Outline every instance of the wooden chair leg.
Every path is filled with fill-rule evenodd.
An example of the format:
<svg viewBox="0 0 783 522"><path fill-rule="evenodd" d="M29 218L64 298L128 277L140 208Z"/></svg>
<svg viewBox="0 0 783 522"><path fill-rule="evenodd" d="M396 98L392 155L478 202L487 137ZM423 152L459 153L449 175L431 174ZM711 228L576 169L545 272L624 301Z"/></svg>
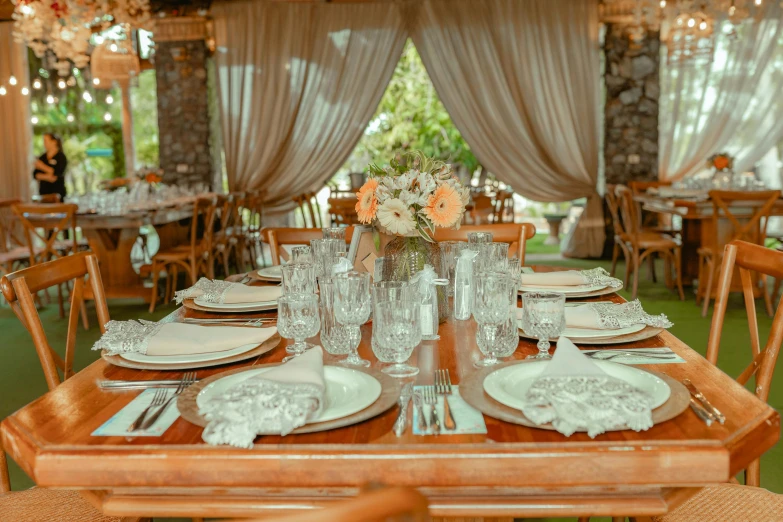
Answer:
<svg viewBox="0 0 783 522"><path fill-rule="evenodd" d="M613 248L612 263L610 274L613 278L614 276L616 271L616 267L619 256L619 252L620 246L616 243L615 243Z"/></svg>
<svg viewBox="0 0 783 522"><path fill-rule="evenodd" d="M634 248L633 255L633 272L634 270L633 279L633 286L631 300L636 299L638 290L638 284L640 268L641 261L638 250Z"/></svg>
<svg viewBox="0 0 783 522"><path fill-rule="evenodd" d="M65 317L64 308L64 302L62 289L62 285L57 285L57 293L59 313L60 318L64 318Z"/></svg>
<svg viewBox="0 0 783 522"><path fill-rule="evenodd" d="M757 459L751 463L745 471L745 484L749 486L760 487L760 460Z"/></svg>
<svg viewBox="0 0 783 522"><path fill-rule="evenodd" d="M1 445L0 447L0 494L9 492L11 488L6 455Z"/></svg>
<svg viewBox="0 0 783 522"><path fill-rule="evenodd" d="M683 290L682 281L681 255L681 249L677 248L674 253L674 259L675 273L676 283L681 302L685 300L685 295Z"/></svg>
<svg viewBox="0 0 783 522"><path fill-rule="evenodd" d="M767 280L767 276L764 274L760 274L760 282L762 286L762 293L768 317L772 317L774 314L772 301Z"/></svg>
<svg viewBox="0 0 783 522"><path fill-rule="evenodd" d="M149 313L153 313L155 309L156 303L158 296L158 289L159 273L161 269L157 262L153 260L151 271L152 271L152 293L150 305L149 309Z"/></svg>
<svg viewBox="0 0 783 522"><path fill-rule="evenodd" d="M648 279L655 283L657 282L655 270L655 263L654 254L650 254L648 258Z"/></svg>
<svg viewBox="0 0 783 522"><path fill-rule="evenodd" d="M781 279L776 279L771 298L775 303L778 299L779 294L781 286Z"/></svg>
<svg viewBox="0 0 783 522"><path fill-rule="evenodd" d="M707 283L704 295L703 296L704 302L702 310L702 317L706 317L709 307L711 296L712 287L714 275L714 259L710 258L706 260L707 278ZM701 285L701 280L699 284Z"/></svg>

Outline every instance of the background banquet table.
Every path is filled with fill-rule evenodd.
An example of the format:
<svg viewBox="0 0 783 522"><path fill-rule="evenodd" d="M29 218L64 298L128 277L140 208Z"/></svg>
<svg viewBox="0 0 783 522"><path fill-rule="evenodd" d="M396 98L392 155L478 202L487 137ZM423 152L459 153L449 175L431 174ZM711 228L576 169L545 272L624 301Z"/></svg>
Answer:
<svg viewBox="0 0 783 522"><path fill-rule="evenodd" d="M556 432L515 425L485 416L487 435L415 436L409 430L399 439L392 433L397 407L361 424L325 432L302 435L259 437L253 450L208 446L201 441L201 429L180 418L159 438L91 437L91 433L138 394L99 391L95 382L100 379L152 379L178 377L180 372L136 371L97 361L53 391L8 417L0 427L0 434L7 451L40 486L80 489L108 514L158 516L239 516L318 505L352 494L369 482L418 487L429 497L433 516L513 517L600 515L649 515L662 514L706 484L724 482L777 443L780 432L780 415L668 332L631 346L670 346L687 363L646 366L680 380L688 377L727 416L726 424L708 427L689 409L674 419L640 433L629 431L611 432L592 439L581 433L566 437ZM440 341L424 341L411 360L421 369L416 384L431 384L435 368L448 368L456 385L474 370L472 364L480 355L474 341L475 323L450 320L440 327ZM200 379L237 367L280 361L285 352L279 348L253 360L224 367L199 370ZM360 354L375 362L370 346L370 326L365 324ZM536 351L535 342L522 340L513 358L520 359ZM200 314L182 307L165 318L170 321ZM600 299L623 300L614 295Z"/></svg>

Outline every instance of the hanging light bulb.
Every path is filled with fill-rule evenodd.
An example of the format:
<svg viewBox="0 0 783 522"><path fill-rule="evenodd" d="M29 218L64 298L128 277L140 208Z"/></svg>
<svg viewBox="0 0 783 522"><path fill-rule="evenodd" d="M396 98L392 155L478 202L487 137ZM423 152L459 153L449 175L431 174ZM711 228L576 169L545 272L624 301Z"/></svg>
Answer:
<svg viewBox="0 0 783 522"><path fill-rule="evenodd" d="M42 86L41 82L40 80L36 78L33 83L33 88L37 90L41 88Z"/></svg>
<svg viewBox="0 0 783 522"><path fill-rule="evenodd" d="M762 0L755 0L754 2L756 6L760 6L762 4Z"/></svg>
<svg viewBox="0 0 783 522"><path fill-rule="evenodd" d="M66 118L68 122L72 122L74 121L74 117L73 114L68 114Z"/></svg>
<svg viewBox="0 0 783 522"><path fill-rule="evenodd" d="M695 26L696 22L694 18L690 18L687 23L688 27L692 27L691 28Z"/></svg>
<svg viewBox="0 0 783 522"><path fill-rule="evenodd" d="M110 46L110 50L113 52L117 52L118 51L118 47L116 43L112 43Z"/></svg>
<svg viewBox="0 0 783 522"><path fill-rule="evenodd" d="M66 84L65 80L60 79L58 82L58 86L60 89L64 89L66 88Z"/></svg>
<svg viewBox="0 0 783 522"><path fill-rule="evenodd" d="M9 84L13 86L17 84L17 79L12 75L9 79Z"/></svg>
<svg viewBox="0 0 783 522"><path fill-rule="evenodd" d="M7 92L5 86L0 86L0 96L5 96Z"/></svg>
<svg viewBox="0 0 783 522"><path fill-rule="evenodd" d="M660 3L660 8L665 8L667 4L666 0L661 0Z"/></svg>
<svg viewBox="0 0 783 522"><path fill-rule="evenodd" d="M35 116L34 115L31 119L31 123L34 125L38 123L39 119Z"/></svg>
<svg viewBox="0 0 783 522"><path fill-rule="evenodd" d="M49 104L54 104L55 99L54 99L53 95L49 94L46 98L46 102Z"/></svg>
<svg viewBox="0 0 783 522"><path fill-rule="evenodd" d="M112 117L110 113L108 111L104 116L104 120L108 122L112 120Z"/></svg>
<svg viewBox="0 0 783 522"><path fill-rule="evenodd" d="M97 86L98 85L100 84L100 79L98 78L94 78L92 81L93 84Z"/></svg>
<svg viewBox="0 0 783 522"><path fill-rule="evenodd" d="M21 93L23 96L27 96L29 93L29 89L27 87L23 87L21 90Z"/></svg>
<svg viewBox="0 0 783 522"><path fill-rule="evenodd" d="M93 99L91 95L88 91L85 91L83 94L83 98L85 102L90 103L94 100Z"/></svg>
<svg viewBox="0 0 783 522"><path fill-rule="evenodd" d="M699 25L699 29L703 31L706 30L708 25L706 21L701 21Z"/></svg>

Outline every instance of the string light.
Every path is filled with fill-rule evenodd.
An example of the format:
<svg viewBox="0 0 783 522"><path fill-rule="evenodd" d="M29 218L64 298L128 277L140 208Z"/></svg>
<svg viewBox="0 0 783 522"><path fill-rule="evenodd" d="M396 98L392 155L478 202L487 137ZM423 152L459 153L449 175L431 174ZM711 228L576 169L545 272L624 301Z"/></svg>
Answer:
<svg viewBox="0 0 783 522"><path fill-rule="evenodd" d="M55 102L53 95L49 94L46 98L46 102L49 104L54 104L54 100Z"/></svg>
<svg viewBox="0 0 783 522"><path fill-rule="evenodd" d="M104 120L108 122L112 120L112 118L111 114L107 112L104 116Z"/></svg>
<svg viewBox="0 0 783 522"><path fill-rule="evenodd" d="M5 96L7 92L5 86L0 86L0 96Z"/></svg>
<svg viewBox="0 0 783 522"><path fill-rule="evenodd" d="M762 4L762 0L755 0L755 5L760 6Z"/></svg>
<svg viewBox="0 0 783 522"><path fill-rule="evenodd" d="M100 83L100 79L98 78L94 78L92 81L95 86L99 85Z"/></svg>
<svg viewBox="0 0 783 522"><path fill-rule="evenodd" d="M60 79L58 82L58 86L60 89L64 89L66 88L66 84L65 80Z"/></svg>
<svg viewBox="0 0 783 522"><path fill-rule="evenodd" d="M72 122L74 121L74 117L73 114L68 114L66 118L68 122Z"/></svg>
<svg viewBox="0 0 783 522"><path fill-rule="evenodd" d="M696 22L694 18L690 18L687 23L688 27L694 27Z"/></svg>
<svg viewBox="0 0 783 522"><path fill-rule="evenodd" d="M21 90L21 93L23 96L27 96L29 93L29 89L27 87L23 87Z"/></svg>
<svg viewBox="0 0 783 522"><path fill-rule="evenodd" d="M9 84L13 86L17 84L17 79L12 75L9 79Z"/></svg>
<svg viewBox="0 0 783 522"><path fill-rule="evenodd" d="M114 43L113 42L110 46L110 50L113 52L117 52L118 50L118 46Z"/></svg>
<svg viewBox="0 0 783 522"><path fill-rule="evenodd" d="M107 104L112 104L114 100L112 96L111 95L107 95L105 100Z"/></svg>
<svg viewBox="0 0 783 522"><path fill-rule="evenodd" d="M705 30L706 30L708 25L706 21L702 21L699 25L700 30L704 31Z"/></svg>
<svg viewBox="0 0 783 522"><path fill-rule="evenodd" d="M665 8L667 4L666 0L661 0L660 3L660 7L661 9Z"/></svg>
<svg viewBox="0 0 783 522"><path fill-rule="evenodd" d="M38 123L39 119L35 116L34 115L31 119L31 123L34 125Z"/></svg>
<svg viewBox="0 0 783 522"><path fill-rule="evenodd" d="M37 90L41 88L42 86L41 82L39 79L35 79L33 83L33 88Z"/></svg>
<svg viewBox="0 0 783 522"><path fill-rule="evenodd" d="M83 98L85 102L90 103L93 101L91 94L87 91L86 90L83 94Z"/></svg>

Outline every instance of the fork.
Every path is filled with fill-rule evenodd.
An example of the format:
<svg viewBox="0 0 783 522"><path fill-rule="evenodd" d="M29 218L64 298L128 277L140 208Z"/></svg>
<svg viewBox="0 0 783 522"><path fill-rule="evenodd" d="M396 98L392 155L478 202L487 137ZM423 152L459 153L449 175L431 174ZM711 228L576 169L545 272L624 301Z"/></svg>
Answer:
<svg viewBox="0 0 783 522"><path fill-rule="evenodd" d="M151 402L127 429L128 432L132 432L139 428L144 420L148 412L154 407L162 405L166 399L168 392L166 389L158 389L155 393Z"/></svg>
<svg viewBox="0 0 783 522"><path fill-rule="evenodd" d="M643 358L666 360L676 359L676 355L653 354L647 353L621 352L613 352L609 355L604 357L598 355L607 352L594 352L588 355L591 359L602 360L610 360L617 357L632 357L639 356Z"/></svg>
<svg viewBox="0 0 783 522"><path fill-rule="evenodd" d="M456 429L456 423L453 417L448 399L448 396L452 394L452 388L449 371L446 369L438 369L435 374L435 389L438 395L442 395L444 398L444 425L445 429L451 431Z"/></svg>
<svg viewBox="0 0 783 522"><path fill-rule="evenodd" d="M440 434L441 428L437 412L437 395L435 390L435 386L425 386L425 390L424 397L425 403L431 405L430 416L430 424L433 428L434 434Z"/></svg>
<svg viewBox="0 0 783 522"><path fill-rule="evenodd" d="M184 375L176 391L151 417L144 422L142 429L148 429L153 426L156 421L167 408L171 402L175 399L188 387L196 381L196 372L186 372Z"/></svg>

